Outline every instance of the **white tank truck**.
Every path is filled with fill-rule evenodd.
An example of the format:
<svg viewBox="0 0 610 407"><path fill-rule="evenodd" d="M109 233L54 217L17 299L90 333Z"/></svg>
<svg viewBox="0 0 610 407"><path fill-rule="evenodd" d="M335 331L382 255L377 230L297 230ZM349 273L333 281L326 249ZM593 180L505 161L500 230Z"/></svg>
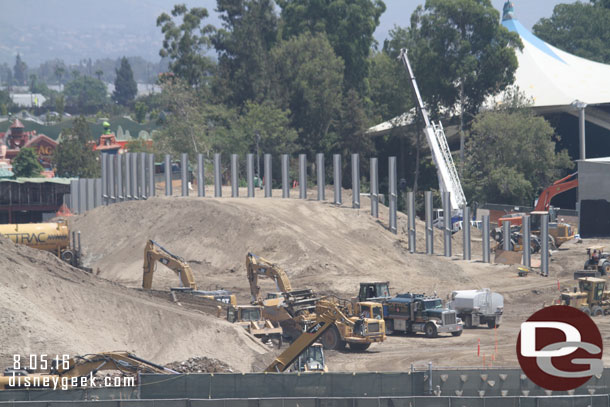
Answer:
<svg viewBox="0 0 610 407"><path fill-rule="evenodd" d="M489 288L480 290L461 290L453 291L450 296L451 301L447 305L448 308L456 311L458 316L464 321L464 328L472 328L485 323L490 328L499 327L504 306L504 300L501 294L492 292Z"/></svg>

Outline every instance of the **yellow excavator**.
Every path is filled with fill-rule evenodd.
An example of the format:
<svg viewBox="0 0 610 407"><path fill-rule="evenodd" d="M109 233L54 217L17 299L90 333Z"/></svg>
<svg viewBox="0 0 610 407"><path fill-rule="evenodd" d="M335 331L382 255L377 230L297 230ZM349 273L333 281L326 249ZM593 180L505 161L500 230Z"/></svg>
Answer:
<svg viewBox="0 0 610 407"><path fill-rule="evenodd" d="M49 362L49 368L41 372L37 372L27 369L6 369L3 376L0 376L0 390L23 388L67 388L80 387L84 383L90 383L90 379L99 371L118 371L122 374L137 377L139 373L178 374L178 372L145 360L127 352L119 351L117 352L106 352L73 357L65 361L55 361Z"/></svg>
<svg viewBox="0 0 610 407"><path fill-rule="evenodd" d="M195 296L216 300L225 303L233 305L237 305L236 296L225 290L206 291L198 290L191 267L186 260L170 252L158 243L152 240L148 240L144 250L143 277L142 288L149 291L152 287L152 283L157 261L174 271L179 276L181 283L181 288L172 288L173 291L179 291L191 293Z"/></svg>
<svg viewBox="0 0 610 407"><path fill-rule="evenodd" d="M342 324L349 327L352 336L357 336L361 334L363 329L366 329L366 319L354 320L344 314L340 307L334 302L327 300L320 300L317 305L315 317L308 326L308 327L295 341L266 368L265 372L283 372L289 369L293 363L297 362L300 356L320 339L330 330L336 328L337 324ZM321 370L326 371L325 365ZM321 369L312 369L312 371Z"/></svg>
<svg viewBox="0 0 610 407"><path fill-rule="evenodd" d="M283 331L279 324L274 324L270 321L265 319L262 315L262 307L258 305L229 305L227 309L227 320L232 323L235 323L241 326L254 336L260 339L265 343L270 340L276 344L278 348L281 348L283 341Z"/></svg>
<svg viewBox="0 0 610 407"><path fill-rule="evenodd" d="M330 303L346 317L339 320L320 338L325 349L344 349L348 343L351 350L358 351L366 350L372 343L385 341L385 327L382 304L370 301L352 304L344 300L326 298L323 302L311 289L293 290L287 275L283 269L267 260L252 253L248 253L246 257L246 266L253 304L262 305L265 318L278 323L283 327L285 337L296 338L303 332L303 327L308 326L315 322L319 311L323 311ZM258 277L270 278L275 281L279 292L272 294L271 298L263 299L258 284ZM350 324L356 324L363 329L354 332ZM321 303L328 304L319 309Z"/></svg>

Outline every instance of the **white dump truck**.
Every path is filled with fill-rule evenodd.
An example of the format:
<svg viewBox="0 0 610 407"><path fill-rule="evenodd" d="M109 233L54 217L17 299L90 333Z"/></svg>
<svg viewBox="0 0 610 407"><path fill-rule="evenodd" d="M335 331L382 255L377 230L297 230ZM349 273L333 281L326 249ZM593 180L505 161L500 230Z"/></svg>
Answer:
<svg viewBox="0 0 610 407"><path fill-rule="evenodd" d="M499 327L504 306L504 300L501 294L492 292L489 288L479 290L458 290L451 293L451 301L447 304L448 308L456 311L459 318L463 319L465 328L472 328L486 323L489 328Z"/></svg>

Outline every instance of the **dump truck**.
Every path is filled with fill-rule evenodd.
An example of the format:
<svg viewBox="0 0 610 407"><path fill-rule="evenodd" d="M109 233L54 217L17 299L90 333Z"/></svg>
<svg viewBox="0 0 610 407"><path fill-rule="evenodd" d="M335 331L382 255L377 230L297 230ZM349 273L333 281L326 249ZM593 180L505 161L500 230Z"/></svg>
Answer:
<svg viewBox="0 0 610 407"><path fill-rule="evenodd" d="M270 321L262 317L262 307L255 305L230 305L227 309L227 319L229 322L236 323L244 328L254 336L262 340L265 344L270 340L274 342L279 349L282 345L283 341L283 330L278 324L274 324Z"/></svg>
<svg viewBox="0 0 610 407"><path fill-rule="evenodd" d="M389 282L377 282L361 283L359 296L352 300L381 302L383 306L383 316L386 328L386 334L391 334L398 331L408 333L423 332L426 337L437 337L439 333L449 333L453 336L461 336L463 329L463 324L455 311L444 307L441 299L436 296L426 296L422 294L407 293L390 296Z"/></svg>
<svg viewBox="0 0 610 407"><path fill-rule="evenodd" d="M451 300L447 305L448 308L456 311L458 316L464 323L464 328L473 328L485 324L490 328L499 328L504 306L504 300L502 295L498 293L493 292L488 288L481 290L459 290L453 291L450 295Z"/></svg>
<svg viewBox="0 0 610 407"><path fill-rule="evenodd" d="M561 293L558 304L570 306L579 309L588 315L595 316L600 316L610 314L610 291L606 291L606 280L601 278L591 277L578 278L578 287L574 287L573 292L567 292Z"/></svg>
<svg viewBox="0 0 610 407"><path fill-rule="evenodd" d="M23 224L10 224L0 225L0 235L4 235L17 244L22 244L35 249L52 252L64 261L75 267L78 267L87 271L91 271L91 269L82 267L80 241L80 237L77 244L74 240L71 245L70 232L68 225L65 221L59 221L57 222ZM73 232L73 241L75 236Z"/></svg>
<svg viewBox="0 0 610 407"><path fill-rule="evenodd" d="M151 290L152 284L157 262L161 263L176 273L180 279L181 287L171 287L171 291L178 291L192 294L194 296L215 300L226 304L237 305L236 296L227 290L198 290L191 267L186 260L172 253L153 240L148 240L144 250L143 274L142 287L145 290Z"/></svg>

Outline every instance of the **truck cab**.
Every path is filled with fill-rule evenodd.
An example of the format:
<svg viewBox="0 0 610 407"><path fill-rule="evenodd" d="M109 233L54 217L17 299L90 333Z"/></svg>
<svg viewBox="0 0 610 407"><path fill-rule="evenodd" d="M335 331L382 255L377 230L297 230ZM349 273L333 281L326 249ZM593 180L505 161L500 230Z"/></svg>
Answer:
<svg viewBox="0 0 610 407"><path fill-rule="evenodd" d="M315 343L310 346L302 353L299 356L292 366L291 371L300 372L327 372L328 369L325 363L324 353L322 344L318 343Z"/></svg>
<svg viewBox="0 0 610 407"><path fill-rule="evenodd" d="M360 289L358 299L359 302L362 302L374 300L382 300L391 298L389 287L389 281L383 282L366 282L360 283Z"/></svg>
<svg viewBox="0 0 610 407"><path fill-rule="evenodd" d="M276 342L277 346L281 347L283 341L282 337L283 331L281 327L275 326L269 321L263 318L262 307L257 305L230 305L227 309L227 320L232 323L236 323L245 328L250 333L264 342L271 340Z"/></svg>

